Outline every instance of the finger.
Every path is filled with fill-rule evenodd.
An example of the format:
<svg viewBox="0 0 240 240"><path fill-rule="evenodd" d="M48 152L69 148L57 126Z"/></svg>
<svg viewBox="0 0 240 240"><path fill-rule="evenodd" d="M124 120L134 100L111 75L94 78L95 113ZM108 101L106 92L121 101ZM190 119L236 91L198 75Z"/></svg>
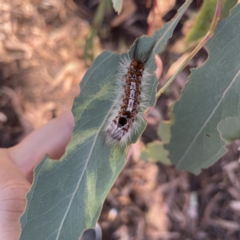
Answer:
<svg viewBox="0 0 240 240"><path fill-rule="evenodd" d="M6 149L0 149L0 157L1 155L0 162L0 239L19 239L20 229L20 224L19 220L25 208L26 202L26 194L30 188L30 184L23 175L18 169L16 165L10 160Z"/></svg>
<svg viewBox="0 0 240 240"><path fill-rule="evenodd" d="M162 61L160 57L157 55L155 55L155 59L157 67L157 69L155 73L156 73L157 80L158 79L159 79L162 73L163 67Z"/></svg>
<svg viewBox="0 0 240 240"><path fill-rule="evenodd" d="M74 126L74 119L71 111L67 111L55 119L52 120L47 124L36 130L29 135L21 142L17 145L13 147L8 149L8 153L13 162L17 165L21 172L27 177L31 174L36 165L41 161L47 153L51 159L58 159L64 154L66 146L70 140L72 134L72 130Z"/></svg>

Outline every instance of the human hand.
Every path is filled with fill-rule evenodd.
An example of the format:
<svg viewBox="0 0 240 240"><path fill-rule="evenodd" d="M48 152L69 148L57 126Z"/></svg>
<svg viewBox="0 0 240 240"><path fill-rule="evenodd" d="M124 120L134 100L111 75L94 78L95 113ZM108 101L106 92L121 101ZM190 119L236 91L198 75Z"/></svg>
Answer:
<svg viewBox="0 0 240 240"><path fill-rule="evenodd" d="M24 211L26 204L26 195L30 188L33 177L33 171L36 166L43 158L47 153L51 159L58 159L65 153L65 148L71 137L73 126L74 128L74 119L71 111L67 111L55 119L51 120L50 122L39 129L33 132L17 145L7 149L0 149L0 240L15 240L19 239L20 231L20 224L19 220Z"/></svg>

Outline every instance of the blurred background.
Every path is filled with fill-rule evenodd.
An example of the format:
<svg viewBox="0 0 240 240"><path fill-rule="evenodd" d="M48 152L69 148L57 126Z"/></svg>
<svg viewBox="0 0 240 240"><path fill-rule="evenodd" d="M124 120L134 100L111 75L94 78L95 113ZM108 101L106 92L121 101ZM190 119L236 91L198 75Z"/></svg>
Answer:
<svg viewBox="0 0 240 240"><path fill-rule="evenodd" d="M70 109L75 96L80 92L79 83L94 59L105 49L121 53L126 51L135 39L145 34L152 35L155 29L163 27L165 23L173 18L184 0L124 0L122 11L119 15L113 9L111 0L0 0L0 147L9 147L16 144L33 130L42 126L65 110ZM155 141L162 144L169 134L164 126L169 118L169 111L174 103L179 98L190 73L190 69L201 66L207 58L207 49L202 49L179 75L171 86L158 100L155 107L150 110L146 117L148 125L140 140L131 147L127 163L108 196L104 204L99 223L102 229L104 240L139 240L143 239L150 240L231 240L240 239L240 177L238 141L231 145L227 154L212 166L197 176L175 169L164 155L154 153L154 148L145 148ZM182 18L164 51L160 53L163 63L163 73L159 81L159 86L163 85L173 74L209 28L215 8L216 0L194 0ZM223 16L227 17L231 8L236 4L238 0L225 0Z"/></svg>

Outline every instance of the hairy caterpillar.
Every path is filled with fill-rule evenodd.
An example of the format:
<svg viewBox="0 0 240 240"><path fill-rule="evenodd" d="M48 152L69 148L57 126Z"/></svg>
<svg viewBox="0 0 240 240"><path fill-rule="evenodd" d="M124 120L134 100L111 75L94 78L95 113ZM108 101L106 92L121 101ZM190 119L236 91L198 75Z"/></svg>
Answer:
<svg viewBox="0 0 240 240"><path fill-rule="evenodd" d="M143 54L139 54L139 45L137 40L134 46L133 51L128 52L127 56L123 58L120 64L118 74L116 77L117 84L116 91L116 100L114 101L114 105L113 110L109 118L105 129L106 133L106 143L110 145L119 145L124 147L128 144L133 133L137 132L141 122L144 121L143 115L147 105L146 100L146 94L149 83L148 79L150 75L147 68L147 64L151 55L153 47L150 48L147 52Z"/></svg>

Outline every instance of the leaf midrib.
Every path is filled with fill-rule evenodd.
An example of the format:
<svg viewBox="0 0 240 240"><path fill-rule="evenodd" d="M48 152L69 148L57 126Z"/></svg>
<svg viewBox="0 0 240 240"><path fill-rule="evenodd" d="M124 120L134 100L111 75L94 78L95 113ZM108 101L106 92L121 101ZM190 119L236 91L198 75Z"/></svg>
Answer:
<svg viewBox="0 0 240 240"><path fill-rule="evenodd" d="M77 184L74 192L73 193L67 208L63 218L59 227L58 233L56 237L56 240L59 239L62 228L65 220L67 216L74 198L81 183L81 181L84 175L88 164L92 155L94 147L99 135L102 130L104 125L105 125L107 119L111 112L113 107L107 112L107 113L105 118L104 118L102 123L99 128L99 129L95 137L91 148L89 153L89 157L87 158L86 163L84 167L81 175L80 176L79 180Z"/></svg>

